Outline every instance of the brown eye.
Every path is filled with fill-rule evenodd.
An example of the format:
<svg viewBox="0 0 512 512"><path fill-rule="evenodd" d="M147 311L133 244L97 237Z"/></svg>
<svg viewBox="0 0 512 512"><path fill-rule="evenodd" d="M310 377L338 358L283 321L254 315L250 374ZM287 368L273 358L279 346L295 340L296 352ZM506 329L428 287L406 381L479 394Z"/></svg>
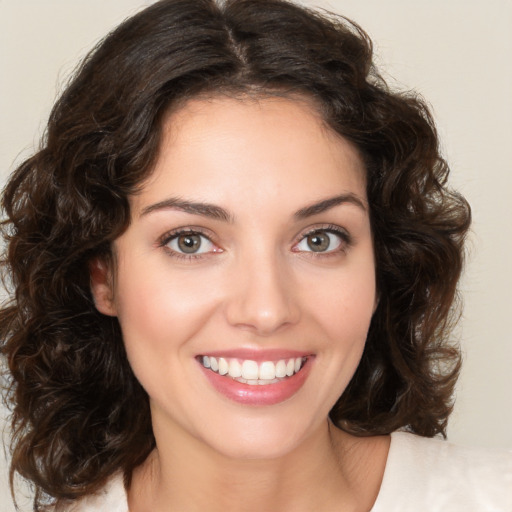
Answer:
<svg viewBox="0 0 512 512"><path fill-rule="evenodd" d="M196 234L183 234L178 236L176 242L177 242L177 246L181 252L188 254L194 253L198 252L201 246L202 241L200 235Z"/></svg>
<svg viewBox="0 0 512 512"><path fill-rule="evenodd" d="M205 257L209 254L224 252L206 235L200 232L189 229L184 229L165 235L161 238L160 246L165 248L166 253L176 258L193 259Z"/></svg>
<svg viewBox="0 0 512 512"><path fill-rule="evenodd" d="M219 253L224 252L212 242L208 236L199 232L188 230L184 230L175 233L164 238L161 243L161 246L166 248L166 252L171 256L191 259L201 257L211 253Z"/></svg>
<svg viewBox="0 0 512 512"><path fill-rule="evenodd" d="M327 232L317 232L311 234L307 236L307 245L311 251L316 252L324 252L328 250L331 244L331 240Z"/></svg>
<svg viewBox="0 0 512 512"><path fill-rule="evenodd" d="M312 231L304 236L295 247L295 250L301 252L326 253L330 253L342 250L343 247L349 245L350 243L348 234L332 227L328 229L320 229Z"/></svg>

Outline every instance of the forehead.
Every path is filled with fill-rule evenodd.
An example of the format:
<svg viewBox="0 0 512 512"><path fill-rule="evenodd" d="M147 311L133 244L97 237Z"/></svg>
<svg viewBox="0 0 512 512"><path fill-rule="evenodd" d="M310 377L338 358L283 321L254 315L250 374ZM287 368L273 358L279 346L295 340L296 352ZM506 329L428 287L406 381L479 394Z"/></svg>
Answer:
<svg viewBox="0 0 512 512"><path fill-rule="evenodd" d="M280 97L250 98L213 97L190 100L178 109L168 114L163 123L161 143L154 169L136 202L156 202L168 194L216 202L243 198L255 206L276 199L283 202L292 197L298 202L350 191L366 201L366 183L364 166L356 148L327 126L311 101L305 98L286 98Z"/></svg>

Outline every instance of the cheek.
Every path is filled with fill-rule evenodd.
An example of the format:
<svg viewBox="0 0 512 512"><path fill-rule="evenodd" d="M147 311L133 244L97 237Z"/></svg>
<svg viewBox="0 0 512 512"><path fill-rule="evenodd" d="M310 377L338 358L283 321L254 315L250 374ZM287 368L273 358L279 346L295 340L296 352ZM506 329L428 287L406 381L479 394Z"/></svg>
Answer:
<svg viewBox="0 0 512 512"><path fill-rule="evenodd" d="M192 278L186 274L170 273L165 264L155 264L142 268L134 263L126 262L119 269L116 290L116 307L128 356L134 370L140 368L163 364L168 368L176 365L176 354L193 349L186 344L204 326L215 307L215 298L210 295L204 281Z"/></svg>
<svg viewBox="0 0 512 512"><path fill-rule="evenodd" d="M322 286L313 287L313 283L310 283L310 289L316 290L308 296L308 301L312 306L320 322L331 334L330 339L360 340L361 336L365 339L375 307L376 299L375 271L372 258L367 261L362 261L355 265L335 273L326 280L322 281Z"/></svg>
<svg viewBox="0 0 512 512"><path fill-rule="evenodd" d="M365 345L369 327L374 310L376 297L375 272L372 258L363 258L353 265L347 265L346 269L334 273L321 289L317 286L315 295L310 295L308 302L314 305L313 315L315 319L315 323L324 342L322 351L318 361L323 378L318 384L329 398L327 402L330 408L343 392L359 365Z"/></svg>

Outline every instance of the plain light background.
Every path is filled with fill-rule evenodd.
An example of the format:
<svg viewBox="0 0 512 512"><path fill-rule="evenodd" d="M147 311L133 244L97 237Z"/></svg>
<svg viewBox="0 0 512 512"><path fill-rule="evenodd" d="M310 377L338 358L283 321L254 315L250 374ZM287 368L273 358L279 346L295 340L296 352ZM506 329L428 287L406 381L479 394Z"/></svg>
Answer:
<svg viewBox="0 0 512 512"><path fill-rule="evenodd" d="M512 276L509 262L512 256L512 4L509 0L435 0L415 2L408 0L308 0L301 3L327 8L355 20L369 33L375 44L376 61L391 85L403 89L415 89L431 103L443 142L444 152L452 167L451 183L466 195L473 207L474 223L469 246L470 252L462 287L465 309L458 333L465 356L465 365L457 389L456 408L449 427L449 440L461 444L512 449L512 336L510 331ZM51 106L80 58L106 33L124 19L152 2L139 0L0 0L0 179L2 184L10 171L36 148ZM7 463L0 452L0 511L13 512L7 483ZM0 407L0 417L6 413Z"/></svg>

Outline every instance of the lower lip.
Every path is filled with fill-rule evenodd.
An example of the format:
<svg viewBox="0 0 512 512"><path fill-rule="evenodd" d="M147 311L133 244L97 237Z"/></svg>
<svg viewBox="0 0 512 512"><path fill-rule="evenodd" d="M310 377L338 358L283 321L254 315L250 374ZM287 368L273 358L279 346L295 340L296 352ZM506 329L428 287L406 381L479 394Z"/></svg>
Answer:
<svg viewBox="0 0 512 512"><path fill-rule="evenodd" d="M303 385L308 376L311 367L312 357L308 357L299 372L277 383L262 385L250 385L239 382L227 376L222 376L198 363L209 381L217 391L229 399L244 405L252 405L256 406L273 405L286 401L298 392Z"/></svg>

